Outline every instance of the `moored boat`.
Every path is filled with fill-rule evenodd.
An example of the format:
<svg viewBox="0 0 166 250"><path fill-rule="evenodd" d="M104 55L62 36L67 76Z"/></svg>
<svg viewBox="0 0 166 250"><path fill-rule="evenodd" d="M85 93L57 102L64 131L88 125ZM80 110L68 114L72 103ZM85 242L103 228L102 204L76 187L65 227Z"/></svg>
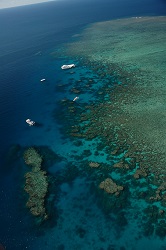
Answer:
<svg viewBox="0 0 166 250"><path fill-rule="evenodd" d="M75 67L75 64L68 64L70 65L65 65L61 66L61 69L69 69Z"/></svg>
<svg viewBox="0 0 166 250"><path fill-rule="evenodd" d="M30 119L26 119L26 123L30 125L28 126L32 126L35 125L35 122Z"/></svg>
<svg viewBox="0 0 166 250"><path fill-rule="evenodd" d="M46 81L46 79L42 78L44 79L39 80L42 82Z"/></svg>
<svg viewBox="0 0 166 250"><path fill-rule="evenodd" d="M72 100L75 101L79 99L79 97L77 96Z"/></svg>

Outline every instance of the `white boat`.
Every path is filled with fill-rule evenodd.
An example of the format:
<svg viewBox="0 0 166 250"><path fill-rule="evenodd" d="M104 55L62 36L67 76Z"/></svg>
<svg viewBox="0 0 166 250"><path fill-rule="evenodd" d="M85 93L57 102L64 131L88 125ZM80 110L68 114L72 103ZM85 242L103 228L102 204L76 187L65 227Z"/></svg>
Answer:
<svg viewBox="0 0 166 250"><path fill-rule="evenodd" d="M26 123L30 125L28 126L32 126L36 123L30 119L26 119Z"/></svg>
<svg viewBox="0 0 166 250"><path fill-rule="evenodd" d="M43 82L47 80L46 79L42 79L39 81Z"/></svg>
<svg viewBox="0 0 166 250"><path fill-rule="evenodd" d="M78 100L80 98L76 96L73 100L74 101Z"/></svg>
<svg viewBox="0 0 166 250"><path fill-rule="evenodd" d="M70 65L65 65L61 66L61 69L69 69L75 67L75 64L68 64Z"/></svg>

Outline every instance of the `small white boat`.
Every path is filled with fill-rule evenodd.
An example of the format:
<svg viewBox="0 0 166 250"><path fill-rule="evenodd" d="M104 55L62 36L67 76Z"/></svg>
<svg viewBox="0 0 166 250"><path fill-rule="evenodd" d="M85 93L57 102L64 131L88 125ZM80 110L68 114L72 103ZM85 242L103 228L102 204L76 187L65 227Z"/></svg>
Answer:
<svg viewBox="0 0 166 250"><path fill-rule="evenodd" d="M78 100L80 98L76 96L73 100L74 101Z"/></svg>
<svg viewBox="0 0 166 250"><path fill-rule="evenodd" d="M47 80L46 79L42 79L39 81L43 82Z"/></svg>
<svg viewBox="0 0 166 250"><path fill-rule="evenodd" d="M61 69L69 69L75 67L75 64L68 64L70 65L65 65L61 66Z"/></svg>
<svg viewBox="0 0 166 250"><path fill-rule="evenodd" d="M30 125L28 126L32 126L36 123L30 119L26 119L26 123Z"/></svg>

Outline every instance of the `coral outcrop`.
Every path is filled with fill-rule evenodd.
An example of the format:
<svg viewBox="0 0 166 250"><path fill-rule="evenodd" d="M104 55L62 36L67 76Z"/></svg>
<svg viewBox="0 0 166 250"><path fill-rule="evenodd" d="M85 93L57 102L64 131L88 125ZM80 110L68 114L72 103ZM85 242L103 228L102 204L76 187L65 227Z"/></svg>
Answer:
<svg viewBox="0 0 166 250"><path fill-rule="evenodd" d="M101 165L99 163L95 162L90 162L89 165L91 168L97 168Z"/></svg>
<svg viewBox="0 0 166 250"><path fill-rule="evenodd" d="M26 205L34 216L38 216L44 219L47 219L48 215L47 217L45 206L45 198L47 193L48 187L48 182L46 174L46 172L41 169L42 159L42 157L40 156L35 148L28 148L24 153L24 159L26 164L32 167L31 171L26 173L25 175L26 183L24 189L29 195L29 198L26 204Z"/></svg>
<svg viewBox="0 0 166 250"><path fill-rule="evenodd" d="M148 174L147 173L145 170L146 169L142 169L140 168L136 170L134 175L132 176L136 179L138 179L142 177L147 177Z"/></svg>
<svg viewBox="0 0 166 250"><path fill-rule="evenodd" d="M42 158L38 153L35 148L32 147L28 149L24 152L24 158L25 162L27 165L31 165L32 167L37 168L37 169L41 167L42 162Z"/></svg>
<svg viewBox="0 0 166 250"><path fill-rule="evenodd" d="M119 186L114 182L113 181L111 178L108 178L106 179L100 183L99 187L102 189L104 189L107 193L112 194L119 195L120 191L121 191L125 188L123 186Z"/></svg>

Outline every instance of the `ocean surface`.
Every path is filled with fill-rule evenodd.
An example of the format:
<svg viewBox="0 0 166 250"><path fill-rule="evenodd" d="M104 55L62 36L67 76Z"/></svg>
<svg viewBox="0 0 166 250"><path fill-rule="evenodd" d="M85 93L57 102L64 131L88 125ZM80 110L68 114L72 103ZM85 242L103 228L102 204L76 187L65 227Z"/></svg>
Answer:
<svg viewBox="0 0 166 250"><path fill-rule="evenodd" d="M96 176L88 164L96 162L107 165L109 160L107 148L102 148L101 138L78 138L74 133L78 133L76 116L86 110L86 106L98 101L98 90L110 76L103 78L90 67L82 65L81 58L72 58L64 55L62 48L75 39L88 24L120 18L146 16L166 16L166 0L142 0L138 1L124 0L95 0L83 1L65 0L34 5L0 10L0 115L1 119L0 128L1 143L0 148L0 243L8 250L47 249L54 250L93 250L136 250L141 249L162 250L166 249L166 229L164 224L162 237L149 232L151 227L146 225L143 232L141 225L137 224L139 217L136 199L129 204L126 191L123 199L127 204L123 210L120 203L113 210L108 210L107 196L96 185ZM26 205L28 197L24 189L26 172L30 171L30 167L26 166L23 156L25 150L30 147L35 147L44 160L42 168L47 172L49 185L48 194L46 198L46 210L48 214L48 220L42 222L30 213ZM76 68L65 71L61 69L62 64L76 63ZM24 121L28 118L34 120L37 124L31 127ZM119 175L113 172L112 178L119 181ZM146 207L145 201L139 201L139 207ZM79 98L76 102L71 101L79 94ZM102 176L101 169L98 174L100 181ZM110 200L109 206L113 206L114 200ZM135 210L135 215L131 210L130 204ZM44 83L39 82L43 78L47 79ZM115 156L113 164L119 159ZM81 120L85 123L83 115ZM91 85L91 91L87 90ZM114 75L111 80L114 82ZM71 133L71 126L74 132Z"/></svg>

